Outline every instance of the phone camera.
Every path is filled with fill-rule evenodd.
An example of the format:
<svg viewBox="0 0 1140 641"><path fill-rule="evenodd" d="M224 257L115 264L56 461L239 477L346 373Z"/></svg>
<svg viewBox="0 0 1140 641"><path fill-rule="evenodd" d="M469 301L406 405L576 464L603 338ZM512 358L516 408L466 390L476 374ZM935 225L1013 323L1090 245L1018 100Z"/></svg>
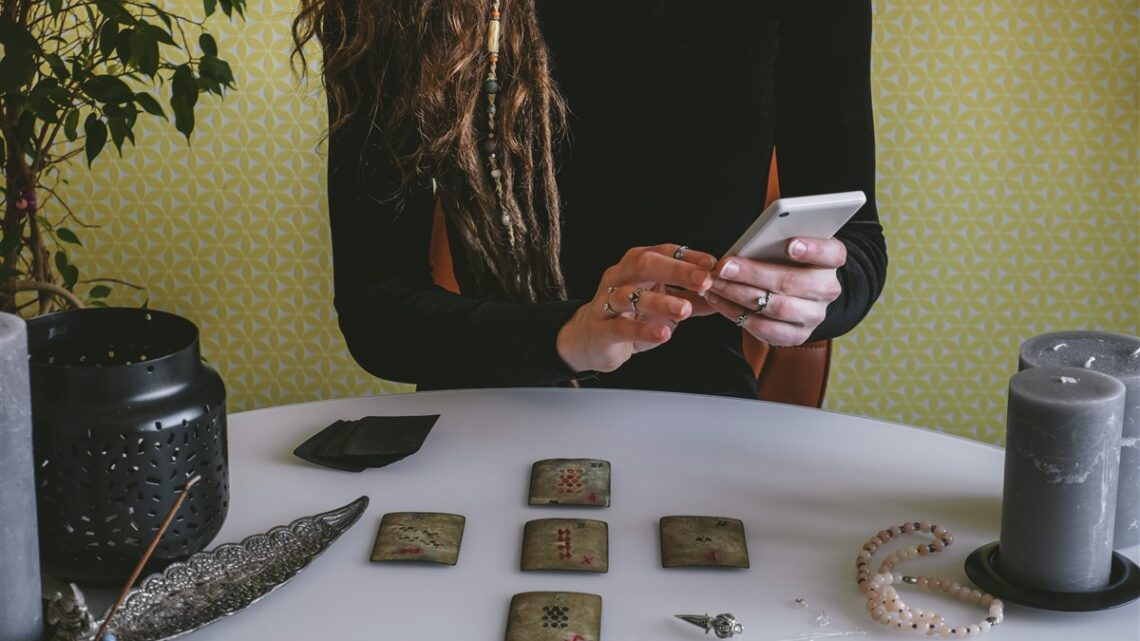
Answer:
<svg viewBox="0 0 1140 641"><path fill-rule="evenodd" d="M790 212L785 211L778 214L778 217L782 218L790 215Z"/></svg>

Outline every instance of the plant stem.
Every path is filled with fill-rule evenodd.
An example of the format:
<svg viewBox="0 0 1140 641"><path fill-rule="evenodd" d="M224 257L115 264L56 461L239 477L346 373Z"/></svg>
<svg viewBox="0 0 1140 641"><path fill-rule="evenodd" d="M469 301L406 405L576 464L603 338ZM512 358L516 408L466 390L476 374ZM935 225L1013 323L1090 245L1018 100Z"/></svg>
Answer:
<svg viewBox="0 0 1140 641"><path fill-rule="evenodd" d="M9 292L10 300L15 301L15 292L26 291L37 291L41 293L41 305L44 295L50 301L52 296L58 296L64 299L73 307L79 309L85 308L83 302L72 292L59 285L53 283L31 280L26 280L6 283L0 285L0 290Z"/></svg>

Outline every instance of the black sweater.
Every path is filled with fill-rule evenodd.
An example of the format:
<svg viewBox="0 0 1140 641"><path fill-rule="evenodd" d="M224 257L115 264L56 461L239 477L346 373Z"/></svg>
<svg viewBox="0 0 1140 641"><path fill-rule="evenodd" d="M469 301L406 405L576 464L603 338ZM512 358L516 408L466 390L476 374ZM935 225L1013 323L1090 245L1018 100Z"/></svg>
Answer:
<svg viewBox="0 0 1140 641"><path fill-rule="evenodd" d="M848 262L838 273L844 291L812 338L831 338L851 330L867 313L883 287L888 262L874 197L875 163L870 81L871 9L869 0L614 0L587 4L566 0L536 0L541 24L552 57L553 73L570 108L569 137L558 149L558 180L564 208L562 265L571 300L518 304L490 301L477 292L462 248L452 235L453 260L463 296L433 286L428 260L433 195L427 185L411 195L399 217L388 195L397 179L395 168L375 147L363 146L367 109L329 139L329 202L339 323L353 357L369 372L386 379L419 384L419 389L551 385L573 376L556 352L557 331L594 292L602 272L633 246L675 242L720 256L763 208L772 145L776 145L782 196L863 190L869 202L837 236L848 246ZM741 329L716 314L684 321L667 344L632 358L617 371L584 381L584 385L712 393L755 398L755 382L742 353Z"/></svg>

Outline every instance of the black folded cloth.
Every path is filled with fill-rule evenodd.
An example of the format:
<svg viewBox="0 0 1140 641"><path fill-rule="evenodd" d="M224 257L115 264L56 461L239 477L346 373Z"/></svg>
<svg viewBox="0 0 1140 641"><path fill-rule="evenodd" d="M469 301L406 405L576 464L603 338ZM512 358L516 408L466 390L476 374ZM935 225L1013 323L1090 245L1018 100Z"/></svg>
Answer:
<svg viewBox="0 0 1140 641"><path fill-rule="evenodd" d="M365 417L355 421L336 421L308 439L294 450L295 455L312 463L344 471L359 472L367 468L383 467L417 452L440 415L419 416Z"/></svg>

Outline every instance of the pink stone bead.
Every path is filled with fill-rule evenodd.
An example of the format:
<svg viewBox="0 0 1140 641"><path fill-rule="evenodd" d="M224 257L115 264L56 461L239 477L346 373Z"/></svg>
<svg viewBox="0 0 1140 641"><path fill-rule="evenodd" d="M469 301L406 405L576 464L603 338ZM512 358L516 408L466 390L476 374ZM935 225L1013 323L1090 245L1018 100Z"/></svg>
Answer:
<svg viewBox="0 0 1140 641"><path fill-rule="evenodd" d="M942 579L938 578L929 578L928 585L929 589L934 590L938 590L942 583Z"/></svg>
<svg viewBox="0 0 1140 641"><path fill-rule="evenodd" d="M945 545L949 545L953 543L954 538L952 534L948 532L944 532L942 536L939 538L943 541Z"/></svg>
<svg viewBox="0 0 1140 641"><path fill-rule="evenodd" d="M929 549L927 545L922 545L918 547L918 552L919 556L925 556L930 553Z"/></svg>
<svg viewBox="0 0 1140 641"><path fill-rule="evenodd" d="M968 598L972 601L976 602L980 600L983 594L980 590L974 589L970 593Z"/></svg>
<svg viewBox="0 0 1140 641"><path fill-rule="evenodd" d="M931 532L934 536L939 537L946 531L942 526L937 525L932 527Z"/></svg>
<svg viewBox="0 0 1140 641"><path fill-rule="evenodd" d="M931 546L934 552L941 552L945 547L943 543L940 539L936 539L930 543Z"/></svg>
<svg viewBox="0 0 1140 641"><path fill-rule="evenodd" d="M925 533L929 533L931 528L930 522L924 520L920 524L920 530Z"/></svg>
<svg viewBox="0 0 1140 641"><path fill-rule="evenodd" d="M986 594L980 599L980 604L985 607L987 607L996 599L993 595Z"/></svg>
<svg viewBox="0 0 1140 641"><path fill-rule="evenodd" d="M927 587L928 583L928 578L924 576L920 575L921 576L916 577L916 585L923 588Z"/></svg>

